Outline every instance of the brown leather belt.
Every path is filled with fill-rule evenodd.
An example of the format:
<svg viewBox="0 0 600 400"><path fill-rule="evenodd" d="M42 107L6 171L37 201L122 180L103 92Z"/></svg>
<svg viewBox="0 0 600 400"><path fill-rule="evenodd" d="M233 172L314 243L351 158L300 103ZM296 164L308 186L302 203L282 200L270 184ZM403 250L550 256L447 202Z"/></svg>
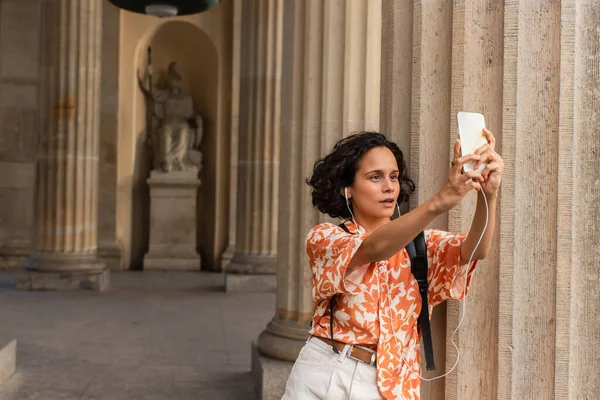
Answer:
<svg viewBox="0 0 600 400"><path fill-rule="evenodd" d="M376 360L377 356L376 349L376 345L362 345L356 344L351 346L346 356L369 365L376 365ZM334 340L333 342L333 346L340 351L342 351L346 345L345 343ZM316 336L313 337L322 341L331 347L332 344L332 340Z"/></svg>

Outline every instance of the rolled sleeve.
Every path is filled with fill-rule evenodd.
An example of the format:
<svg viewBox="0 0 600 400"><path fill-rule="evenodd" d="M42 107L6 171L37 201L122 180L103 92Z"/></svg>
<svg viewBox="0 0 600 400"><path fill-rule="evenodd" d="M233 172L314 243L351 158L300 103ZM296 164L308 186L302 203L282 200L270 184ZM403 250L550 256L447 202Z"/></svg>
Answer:
<svg viewBox="0 0 600 400"><path fill-rule="evenodd" d="M426 237L428 252L429 269L428 270L428 293L429 305L432 307L450 298L461 300L468 294L472 274L477 264L476 260L471 262L470 266L465 265L461 265L461 249L467 234L463 233L456 235L440 230L426 230Z"/></svg>
<svg viewBox="0 0 600 400"><path fill-rule="evenodd" d="M328 223L315 226L309 233L306 240L306 249L312 271L313 287L313 298L315 302L328 298L336 294L356 294L368 268L368 265L361 266L345 276L347 268L354 255L364 240L364 235L348 233L338 226Z"/></svg>

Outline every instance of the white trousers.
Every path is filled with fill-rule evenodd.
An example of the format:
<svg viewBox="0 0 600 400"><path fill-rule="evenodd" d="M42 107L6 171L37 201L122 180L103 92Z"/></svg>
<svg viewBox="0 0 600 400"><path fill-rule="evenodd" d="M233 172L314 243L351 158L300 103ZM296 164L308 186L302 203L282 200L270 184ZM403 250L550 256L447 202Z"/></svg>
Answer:
<svg viewBox="0 0 600 400"><path fill-rule="evenodd" d="M334 353L332 347L318 339L311 337L302 348L290 374L282 400L315 400L319 399L336 400L378 400L383 399L378 391L376 381L376 367L346 357L351 346L347 345L339 354Z"/></svg>

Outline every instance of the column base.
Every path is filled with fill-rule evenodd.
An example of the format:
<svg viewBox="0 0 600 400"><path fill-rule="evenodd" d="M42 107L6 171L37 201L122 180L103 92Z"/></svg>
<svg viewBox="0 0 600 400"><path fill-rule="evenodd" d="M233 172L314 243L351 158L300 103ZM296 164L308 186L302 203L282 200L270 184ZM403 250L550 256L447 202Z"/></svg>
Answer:
<svg viewBox="0 0 600 400"><path fill-rule="evenodd" d="M144 271L152 270L173 271L200 271L201 267L201 256L195 252L195 248L189 245L179 245L173 244L171 245L153 245L148 253L144 256L143 265Z"/></svg>
<svg viewBox="0 0 600 400"><path fill-rule="evenodd" d="M157 271L200 271L201 267L201 260L199 256L195 259L175 259L171 258L149 257L144 258L143 270L146 271L154 270Z"/></svg>
<svg viewBox="0 0 600 400"><path fill-rule="evenodd" d="M97 252L83 253L72 253L50 252L34 251L24 264L25 270L33 272L62 273L100 273L106 269L105 264L98 261Z"/></svg>
<svg viewBox="0 0 600 400"><path fill-rule="evenodd" d="M267 324L267 328L259 335L258 342L260 348L261 354L281 360L295 361L300 351L308 338L308 322L305 324L301 324L295 321L285 320L275 317Z"/></svg>
<svg viewBox="0 0 600 400"><path fill-rule="evenodd" d="M236 255L225 269L225 286L226 292L276 292L276 274L277 260L276 256L240 256Z"/></svg>
<svg viewBox="0 0 600 400"><path fill-rule="evenodd" d="M99 261L105 264L108 269L112 271L122 271L121 262L121 248L117 244L105 243L99 243L97 252Z"/></svg>
<svg viewBox="0 0 600 400"><path fill-rule="evenodd" d="M101 292L108 291L110 287L110 272L106 269L102 270L92 272L86 271L50 272L34 271L27 270L16 276L16 289L28 291L94 291Z"/></svg>
<svg viewBox="0 0 600 400"><path fill-rule="evenodd" d="M230 243L229 244L225 251L222 253L221 258L221 265L222 271L226 271L227 268L231 262L234 256L235 252L235 245Z"/></svg>
<svg viewBox="0 0 600 400"><path fill-rule="evenodd" d="M0 247L0 253L2 256L0 259L0 270L10 270L14 269L16 270L21 268L27 260L33 251L33 246L30 240L12 240Z"/></svg>
<svg viewBox="0 0 600 400"><path fill-rule="evenodd" d="M284 361L269 357L261 354L256 341L252 341L252 376L258 395L261 400L277 400L281 399L285 391L286 384L294 363L290 361Z"/></svg>

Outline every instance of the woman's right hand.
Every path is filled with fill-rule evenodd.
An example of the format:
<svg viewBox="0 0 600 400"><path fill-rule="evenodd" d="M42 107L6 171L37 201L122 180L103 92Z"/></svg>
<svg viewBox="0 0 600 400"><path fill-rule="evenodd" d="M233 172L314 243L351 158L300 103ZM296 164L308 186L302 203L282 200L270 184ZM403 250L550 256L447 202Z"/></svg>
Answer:
<svg viewBox="0 0 600 400"><path fill-rule="evenodd" d="M460 157L460 140L457 138L454 148L454 157L449 174L444 184L441 189L435 197L435 202L439 208L439 212L445 212L453 208L460 203L469 191L474 190L481 190L480 182L484 180L481 174L477 172L469 172L463 173L463 168L464 164L470 161L479 161L480 155L472 154Z"/></svg>

